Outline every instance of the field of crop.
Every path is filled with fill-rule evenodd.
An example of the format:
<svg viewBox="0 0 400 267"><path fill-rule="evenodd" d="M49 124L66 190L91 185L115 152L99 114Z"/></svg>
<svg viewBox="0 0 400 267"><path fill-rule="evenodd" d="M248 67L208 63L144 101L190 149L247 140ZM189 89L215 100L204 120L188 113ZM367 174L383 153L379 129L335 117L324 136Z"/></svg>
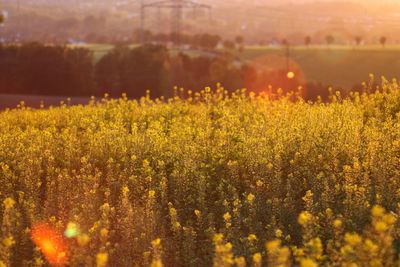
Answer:
<svg viewBox="0 0 400 267"><path fill-rule="evenodd" d="M25 106L36 108L44 107L57 106L63 103L72 105L81 104L85 104L89 103L90 99L89 97L75 97L51 96L27 95L18 95L4 94L0 94L0 111L4 110L8 108L15 108L22 103Z"/></svg>
<svg viewBox="0 0 400 267"><path fill-rule="evenodd" d="M293 95L277 97L261 96L239 92L229 96L222 88L206 89L200 93L178 92L176 97L166 101L143 98L139 101L105 99L88 105L35 110L23 108L0 113L0 266L213 266L397 266L400 249L400 151L400 92L398 84L385 82L380 90L372 94L354 94L344 100L338 93L331 96L331 103L307 103Z"/></svg>

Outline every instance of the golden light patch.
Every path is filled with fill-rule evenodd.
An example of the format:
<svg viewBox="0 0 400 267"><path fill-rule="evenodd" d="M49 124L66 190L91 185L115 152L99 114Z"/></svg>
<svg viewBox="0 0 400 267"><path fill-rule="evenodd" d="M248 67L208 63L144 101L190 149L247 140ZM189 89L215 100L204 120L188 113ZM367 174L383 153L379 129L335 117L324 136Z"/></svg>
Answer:
<svg viewBox="0 0 400 267"><path fill-rule="evenodd" d="M293 79L295 77L295 73L291 71L290 70L287 74L287 78L289 79Z"/></svg>
<svg viewBox="0 0 400 267"><path fill-rule="evenodd" d="M46 223L40 223L32 227L31 233L31 237L33 241L39 248L45 257L48 262L53 266L64 266L67 262L67 258L66 247L62 235L56 231L53 227Z"/></svg>

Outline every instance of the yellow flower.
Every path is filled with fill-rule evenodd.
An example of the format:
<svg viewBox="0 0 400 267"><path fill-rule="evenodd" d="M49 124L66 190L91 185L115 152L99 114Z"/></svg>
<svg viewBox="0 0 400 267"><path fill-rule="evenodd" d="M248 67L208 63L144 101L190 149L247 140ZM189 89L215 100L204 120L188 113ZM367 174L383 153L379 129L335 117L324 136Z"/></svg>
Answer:
<svg viewBox="0 0 400 267"><path fill-rule="evenodd" d="M228 212L226 212L223 216L223 217L226 222L230 221L231 217L230 213Z"/></svg>
<svg viewBox="0 0 400 267"><path fill-rule="evenodd" d="M339 219L335 219L333 222L333 226L338 229L339 228L342 226L342 221Z"/></svg>
<svg viewBox="0 0 400 267"><path fill-rule="evenodd" d="M303 226L307 224L311 221L313 216L312 215L312 214L307 211L302 211L304 212L301 212L298 218L298 223Z"/></svg>
<svg viewBox="0 0 400 267"><path fill-rule="evenodd" d="M300 248L294 247L293 251L293 255L296 257L300 257L299 258L304 256L305 254L305 252L303 248Z"/></svg>
<svg viewBox="0 0 400 267"><path fill-rule="evenodd" d="M378 221L375 225L375 230L378 232L384 232L388 229L388 225L386 223L382 221Z"/></svg>
<svg viewBox="0 0 400 267"><path fill-rule="evenodd" d="M385 211L385 209L378 205L377 205L373 207L371 211L373 217L380 217L384 215Z"/></svg>
<svg viewBox="0 0 400 267"><path fill-rule="evenodd" d="M96 256L96 266L99 267L103 267L107 266L108 258L108 254L106 253L98 253Z"/></svg>
<svg viewBox="0 0 400 267"><path fill-rule="evenodd" d="M362 239L361 238L358 234L354 233L346 233L344 238L347 243L352 246L355 246L361 243Z"/></svg>
<svg viewBox="0 0 400 267"><path fill-rule="evenodd" d="M217 234L215 234L213 238L214 242L222 242L224 237L223 234L219 233Z"/></svg>
<svg viewBox="0 0 400 267"><path fill-rule="evenodd" d="M279 240L273 240L271 241L270 241L266 243L266 247L267 251L270 251L271 252L279 248L281 244L281 241Z"/></svg>
<svg viewBox="0 0 400 267"><path fill-rule="evenodd" d="M8 209L12 208L15 204L15 201L11 198L6 198L3 202L5 208Z"/></svg>
<svg viewBox="0 0 400 267"><path fill-rule="evenodd" d="M151 267L163 267L163 265L161 259L155 259L157 260L153 260L150 266Z"/></svg>
<svg viewBox="0 0 400 267"><path fill-rule="evenodd" d="M258 240L257 239L256 235L252 234L250 234L247 239L251 242L254 241Z"/></svg>
<svg viewBox="0 0 400 267"><path fill-rule="evenodd" d="M317 238L314 238L307 243L307 247L312 251L313 257L315 259L320 259L322 256L323 252L323 248L321 240L319 237L315 237Z"/></svg>
<svg viewBox="0 0 400 267"><path fill-rule="evenodd" d="M282 234L282 230L278 229L275 231L275 235L277 238L281 238L283 233Z"/></svg>
<svg viewBox="0 0 400 267"><path fill-rule="evenodd" d="M236 259L234 260L237 267L244 267L246 266L246 262L244 257L236 257L238 258L234 258Z"/></svg>
<svg viewBox="0 0 400 267"><path fill-rule="evenodd" d="M14 245L15 243L15 241L12 236L10 236L4 239L3 240L2 242L5 247L8 248Z"/></svg>
<svg viewBox="0 0 400 267"><path fill-rule="evenodd" d="M156 192L154 190L150 190L149 193L148 193L150 198L153 198L154 197Z"/></svg>
<svg viewBox="0 0 400 267"><path fill-rule="evenodd" d="M197 218L198 216L198 219L201 215L201 212L200 211L196 209L194 212Z"/></svg>
<svg viewBox="0 0 400 267"><path fill-rule="evenodd" d="M260 187L264 185L264 184L261 180L257 180L256 183L257 187Z"/></svg>
<svg viewBox="0 0 400 267"><path fill-rule="evenodd" d="M355 161L353 164L353 168L355 169L359 169L360 167L360 166L359 162Z"/></svg>
<svg viewBox="0 0 400 267"><path fill-rule="evenodd" d="M327 216L329 217L333 215L333 213L332 209L328 208L325 210Z"/></svg>
<svg viewBox="0 0 400 267"><path fill-rule="evenodd" d="M318 264L311 259L307 258L304 258L300 260L300 267L318 267Z"/></svg>
<svg viewBox="0 0 400 267"><path fill-rule="evenodd" d="M255 198L255 197L251 192L249 195L248 193L247 200L250 204L252 204Z"/></svg>
<svg viewBox="0 0 400 267"><path fill-rule="evenodd" d="M44 262L42 258L35 258L34 262L35 264L35 266L40 266L44 265ZM1 265L0 263L0 267L3 267Z"/></svg>
<svg viewBox="0 0 400 267"><path fill-rule="evenodd" d="M152 244L154 246L159 246L161 244L161 240L162 239L158 238L154 240L153 239Z"/></svg>
<svg viewBox="0 0 400 267"><path fill-rule="evenodd" d="M253 262L253 263L258 264L260 264L261 263L262 257L261 253L255 253L252 258Z"/></svg>
<svg viewBox="0 0 400 267"><path fill-rule="evenodd" d="M107 237L109 232L108 229L104 228L103 227L100 231L100 233L101 237L107 238L105 237Z"/></svg>
<svg viewBox="0 0 400 267"><path fill-rule="evenodd" d="M233 204L236 208L237 207L240 205L240 200L239 199L235 199L233 202Z"/></svg>
<svg viewBox="0 0 400 267"><path fill-rule="evenodd" d="M377 245L371 240L370 239L366 239L364 243L365 250L369 253L376 253L379 249Z"/></svg>
<svg viewBox="0 0 400 267"><path fill-rule="evenodd" d="M305 195L302 199L304 201L312 200L313 196L313 194L311 190L308 190Z"/></svg>
<svg viewBox="0 0 400 267"><path fill-rule="evenodd" d="M270 171L271 169L272 171L273 165L272 163L268 163L267 166L267 167Z"/></svg>
<svg viewBox="0 0 400 267"><path fill-rule="evenodd" d="M122 192L124 196L125 195L128 194L130 190L129 189L127 186L125 186L122 188Z"/></svg>
<svg viewBox="0 0 400 267"><path fill-rule="evenodd" d="M390 214L387 214L383 216L383 221L390 225L393 225L396 221L396 217L394 215Z"/></svg>

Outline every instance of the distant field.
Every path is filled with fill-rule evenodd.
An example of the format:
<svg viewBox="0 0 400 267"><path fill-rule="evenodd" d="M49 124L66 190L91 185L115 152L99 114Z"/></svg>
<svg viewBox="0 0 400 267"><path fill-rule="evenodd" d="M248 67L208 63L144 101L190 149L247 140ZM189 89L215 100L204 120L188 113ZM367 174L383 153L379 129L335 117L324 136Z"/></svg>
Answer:
<svg viewBox="0 0 400 267"><path fill-rule="evenodd" d="M79 45L79 47L84 47L92 50L94 54L94 60L95 64L97 62L104 56L114 48L114 45L104 44L90 44L88 45ZM185 50L183 51L191 56L201 56L208 55L211 53L209 52L198 50ZM179 51L178 49L172 49L170 50L172 55L176 55ZM138 46L136 45L130 45L131 48Z"/></svg>
<svg viewBox="0 0 400 267"><path fill-rule="evenodd" d="M324 46L312 46L308 47L302 46L292 47L290 50L290 56L291 66L298 66L305 77L306 81L320 83L337 87L349 88L368 80L370 72L374 74L379 81L382 75L389 79L400 76L400 46L387 46L383 48L380 46L362 46L358 47L346 46ZM268 64L277 69L286 67L285 60L285 49L281 47L257 46L247 46L242 53L238 53L239 58L248 61L257 60ZM113 47L113 45L92 44L85 46L93 50L95 61L96 62L109 52ZM191 56L209 55L205 52L192 50L183 50ZM172 50L173 55L177 53L177 50Z"/></svg>
<svg viewBox="0 0 400 267"><path fill-rule="evenodd" d="M295 47L290 49L290 54L291 64L296 65L301 69L307 81L320 82L324 84L347 88L351 87L369 79L368 76L372 72L379 80L381 75L389 79L400 76L400 46L392 46L384 48L379 46L353 47L334 46L330 47L324 46L317 47L313 46L308 48L304 47ZM261 47L247 47L240 56L242 59L251 61L257 59L264 58L263 62L270 62L268 59L285 58L285 50L281 48ZM278 68L281 67L278 62Z"/></svg>

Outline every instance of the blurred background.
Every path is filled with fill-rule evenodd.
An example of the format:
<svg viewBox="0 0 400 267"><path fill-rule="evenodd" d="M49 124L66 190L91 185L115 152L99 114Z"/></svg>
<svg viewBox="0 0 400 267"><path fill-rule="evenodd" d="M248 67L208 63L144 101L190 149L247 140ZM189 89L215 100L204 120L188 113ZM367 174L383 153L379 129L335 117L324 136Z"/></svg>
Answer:
<svg viewBox="0 0 400 267"><path fill-rule="evenodd" d="M0 107L14 107L21 100L34 106L57 103L68 96L70 103L85 102L90 95L100 97L107 93L116 98L125 92L130 98L140 98L150 89L152 97L174 95L174 87L196 91L220 83L230 91L243 88L260 93L272 93L281 87L283 91L300 90L303 97L309 100L328 97L330 87L346 93L352 90L372 90L384 75L389 80L397 76L400 68L400 2L393 0L380 1L276 0L197 0L140 0L1 0L2 22L0 28Z"/></svg>

